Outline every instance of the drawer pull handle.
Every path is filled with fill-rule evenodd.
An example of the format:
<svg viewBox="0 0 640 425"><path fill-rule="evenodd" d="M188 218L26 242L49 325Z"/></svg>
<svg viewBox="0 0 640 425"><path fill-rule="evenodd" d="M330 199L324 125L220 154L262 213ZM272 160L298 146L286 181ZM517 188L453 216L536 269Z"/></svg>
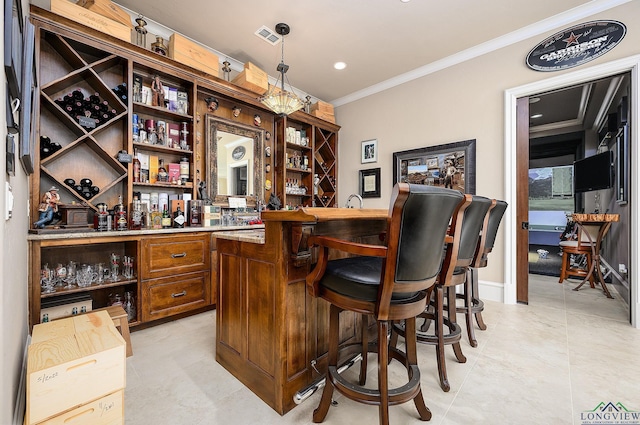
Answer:
<svg viewBox="0 0 640 425"><path fill-rule="evenodd" d="M171 257L174 258L181 258L186 257L187 253L185 252L178 254L171 254Z"/></svg>
<svg viewBox="0 0 640 425"><path fill-rule="evenodd" d="M182 292L178 293L172 293L171 296L173 298L181 297L186 295L188 291L184 290Z"/></svg>

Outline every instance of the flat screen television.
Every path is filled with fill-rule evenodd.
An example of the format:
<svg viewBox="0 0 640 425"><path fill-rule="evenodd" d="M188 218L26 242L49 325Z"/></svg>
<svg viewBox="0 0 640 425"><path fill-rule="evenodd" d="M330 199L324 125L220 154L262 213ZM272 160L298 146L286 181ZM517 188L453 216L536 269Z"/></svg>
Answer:
<svg viewBox="0 0 640 425"><path fill-rule="evenodd" d="M579 160L574 162L574 192L579 193L597 190L612 188L614 183L613 168L613 151L608 151L596 155Z"/></svg>

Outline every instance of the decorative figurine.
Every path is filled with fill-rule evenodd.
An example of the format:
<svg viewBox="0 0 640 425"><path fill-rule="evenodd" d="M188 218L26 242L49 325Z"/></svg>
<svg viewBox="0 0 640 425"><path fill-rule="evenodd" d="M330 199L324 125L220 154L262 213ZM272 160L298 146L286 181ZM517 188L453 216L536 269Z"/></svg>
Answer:
<svg viewBox="0 0 640 425"><path fill-rule="evenodd" d="M279 198L273 193L271 193L269 199L269 201L267 205L267 209L272 210L279 210L281 206L281 202Z"/></svg>
<svg viewBox="0 0 640 425"><path fill-rule="evenodd" d="M136 45L141 47L146 48L146 38L147 30L145 27L147 24L142 15L138 15L138 16L135 20L138 25L135 27L136 35Z"/></svg>
<svg viewBox="0 0 640 425"><path fill-rule="evenodd" d="M152 106L157 106L164 107L164 91L162 83L158 74L156 74L153 78L151 85L152 95Z"/></svg>
<svg viewBox="0 0 640 425"><path fill-rule="evenodd" d="M271 139L271 133L270 131L266 131L265 134L265 138L267 141Z"/></svg>
<svg viewBox="0 0 640 425"><path fill-rule="evenodd" d="M199 184L198 193L199 191L199 197L205 204L206 205L210 205L211 201L206 189L206 182L202 180Z"/></svg>
<svg viewBox="0 0 640 425"><path fill-rule="evenodd" d="M254 125L256 126L260 126L261 124L261 119L260 115L256 114L254 116Z"/></svg>
<svg viewBox="0 0 640 425"><path fill-rule="evenodd" d="M205 99L206 104L207 102L207 107L209 112L214 112L218 109L219 103L216 97L209 97Z"/></svg>
<svg viewBox="0 0 640 425"><path fill-rule="evenodd" d="M33 224L34 228L42 229L48 224L52 222L54 214L58 212L58 205L60 202L60 197L58 193L58 188L53 186L43 195L41 203L39 205L39 220Z"/></svg>
<svg viewBox="0 0 640 425"><path fill-rule="evenodd" d="M304 110L306 113L310 113L311 103L311 96L307 95L305 98L304 105Z"/></svg>
<svg viewBox="0 0 640 425"><path fill-rule="evenodd" d="M265 155L266 157L270 157L271 155L271 146L266 146L265 149Z"/></svg>
<svg viewBox="0 0 640 425"><path fill-rule="evenodd" d="M223 70L225 80L230 81L230 74L231 70L230 63L227 59L223 63L222 72Z"/></svg>
<svg viewBox="0 0 640 425"><path fill-rule="evenodd" d="M232 109L232 113L233 117L237 118L239 116L241 112L241 108L238 106L234 106Z"/></svg>
<svg viewBox="0 0 640 425"><path fill-rule="evenodd" d="M156 42L151 44L151 50L154 52L163 56L167 56L167 48L162 37L160 36L156 36Z"/></svg>

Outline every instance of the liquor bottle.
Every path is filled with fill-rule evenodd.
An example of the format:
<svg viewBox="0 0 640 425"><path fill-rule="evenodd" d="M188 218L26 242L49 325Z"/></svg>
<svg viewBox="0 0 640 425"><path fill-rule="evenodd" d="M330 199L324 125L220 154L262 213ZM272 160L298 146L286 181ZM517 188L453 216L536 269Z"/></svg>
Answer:
<svg viewBox="0 0 640 425"><path fill-rule="evenodd" d="M133 166L133 182L135 183L140 182L141 164L137 156L137 150L134 151Z"/></svg>
<svg viewBox="0 0 640 425"><path fill-rule="evenodd" d="M183 228L186 220L184 213L181 209L180 206L177 206L177 210L173 213L173 227L176 228Z"/></svg>
<svg viewBox="0 0 640 425"><path fill-rule="evenodd" d="M128 223L126 210L122 202L122 197L120 194L118 198L118 203L114 207L114 212L116 224L115 226L117 231L123 231L128 229Z"/></svg>
<svg viewBox="0 0 640 425"><path fill-rule="evenodd" d="M162 215L162 228L171 228L171 218L169 214L167 206L165 205Z"/></svg>
<svg viewBox="0 0 640 425"><path fill-rule="evenodd" d="M141 203L137 196L134 196L130 211L129 220L129 229L134 230L140 230L143 228L144 218Z"/></svg>
<svg viewBox="0 0 640 425"><path fill-rule="evenodd" d="M162 213L158 210L158 206L155 202L152 207L151 216L151 221L153 230L154 229L161 229L162 227Z"/></svg>

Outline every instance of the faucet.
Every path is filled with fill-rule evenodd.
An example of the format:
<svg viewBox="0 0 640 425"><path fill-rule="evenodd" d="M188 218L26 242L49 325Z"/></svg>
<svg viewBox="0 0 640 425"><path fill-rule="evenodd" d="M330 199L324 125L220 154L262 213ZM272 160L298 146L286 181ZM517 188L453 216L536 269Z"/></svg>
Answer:
<svg viewBox="0 0 640 425"><path fill-rule="evenodd" d="M361 196L357 194L351 194L348 198L348 199L345 206L347 208L354 208L350 206L350 202L352 198L356 197L359 201L359 208L362 209L363 207L363 200Z"/></svg>

